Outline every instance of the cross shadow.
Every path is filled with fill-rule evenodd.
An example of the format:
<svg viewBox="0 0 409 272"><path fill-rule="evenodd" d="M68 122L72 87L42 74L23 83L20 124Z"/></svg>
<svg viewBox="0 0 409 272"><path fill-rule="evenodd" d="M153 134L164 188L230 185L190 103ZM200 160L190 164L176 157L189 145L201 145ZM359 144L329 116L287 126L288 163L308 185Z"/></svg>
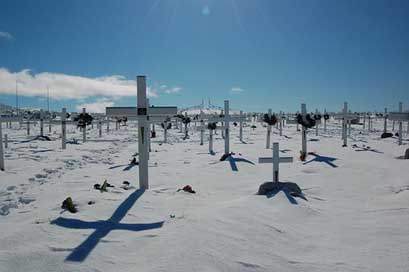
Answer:
<svg viewBox="0 0 409 272"><path fill-rule="evenodd" d="M66 257L65 261L80 262L84 261L101 240L112 231L115 230L141 231L160 228L163 226L164 221L142 224L135 224L119 223L121 221L139 198L143 195L144 191L140 189L129 195L127 199L123 202L120 205L109 219L105 221L101 220L92 222L88 222L77 219L72 219L60 217L52 221L51 224L66 228L75 229L95 229L95 231L83 242L72 251L71 254Z"/></svg>
<svg viewBox="0 0 409 272"><path fill-rule="evenodd" d="M128 164L121 164L123 165L118 165L110 167L109 168L110 170L122 167L128 166Z"/></svg>
<svg viewBox="0 0 409 272"><path fill-rule="evenodd" d="M31 152L35 154L38 153L42 153L47 152L54 151L54 149L46 149L44 150L34 150Z"/></svg>
<svg viewBox="0 0 409 272"><path fill-rule="evenodd" d="M124 171L128 171L132 169L134 167L138 165L139 164L137 164L132 163L128 165L122 170Z"/></svg>
<svg viewBox="0 0 409 272"><path fill-rule="evenodd" d="M227 157L228 162L229 161L232 171L238 172L237 162L242 162L250 164L255 165L253 162L244 158L235 158L231 155Z"/></svg>
<svg viewBox="0 0 409 272"><path fill-rule="evenodd" d="M284 193L290 203L294 205L298 205L298 201L294 198L296 197L300 198L306 201L308 201L308 200L303 193L301 189L296 183L290 182L267 182L262 185L267 185L270 189L267 191L260 192L260 189L258 194L260 194L265 195L268 199L272 198L276 195L281 191Z"/></svg>
<svg viewBox="0 0 409 272"><path fill-rule="evenodd" d="M380 154L384 154L384 152L379 151L368 146L364 146L360 147L356 145L351 146L353 147L356 152L359 152L368 151Z"/></svg>
<svg viewBox="0 0 409 272"><path fill-rule="evenodd" d="M22 141L19 143L27 143L38 140L43 141L52 141L49 137L44 135L45 136L39 136L41 135L37 136L36 136L31 139Z"/></svg>
<svg viewBox="0 0 409 272"><path fill-rule="evenodd" d="M310 152L309 155L313 155L314 157L314 158L307 162L303 163L304 165L315 161L316 162L323 162L334 168L335 168L339 167L332 162L338 159L337 158L331 157L322 156L317 154L313 152Z"/></svg>

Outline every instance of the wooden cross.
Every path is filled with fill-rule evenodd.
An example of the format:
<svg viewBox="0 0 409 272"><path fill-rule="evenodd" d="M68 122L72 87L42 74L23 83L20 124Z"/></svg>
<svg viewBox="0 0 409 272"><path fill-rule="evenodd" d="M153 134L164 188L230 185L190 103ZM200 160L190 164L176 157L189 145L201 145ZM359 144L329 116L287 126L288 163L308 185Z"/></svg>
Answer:
<svg viewBox="0 0 409 272"><path fill-rule="evenodd" d="M279 143L274 141L273 146L272 153L272 157L260 157L258 162L261 163L272 163L273 165L273 182L279 182L279 164L282 163L292 163L293 161L293 157L280 157L279 154Z"/></svg>
<svg viewBox="0 0 409 272"><path fill-rule="evenodd" d="M106 107L106 116L120 116L133 117L138 120L138 140L139 162L139 183L141 189L149 189L148 173L149 145L148 137L150 137L149 130L150 122L154 122L156 120L166 118L177 114L177 107L156 107L152 106L148 107L146 88L146 76L137 76L137 107Z"/></svg>

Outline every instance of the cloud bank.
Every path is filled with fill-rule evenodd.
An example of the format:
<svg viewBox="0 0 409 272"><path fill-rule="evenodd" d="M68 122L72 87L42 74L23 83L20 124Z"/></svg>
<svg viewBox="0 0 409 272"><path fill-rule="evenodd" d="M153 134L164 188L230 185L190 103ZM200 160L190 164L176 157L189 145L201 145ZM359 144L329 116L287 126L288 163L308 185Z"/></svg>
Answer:
<svg viewBox="0 0 409 272"><path fill-rule="evenodd" d="M82 112L82 108L86 108L86 111L92 113L105 113L106 107L110 107L114 106L114 102L106 98L101 98L94 102L88 103L84 103L76 106L77 113L78 112Z"/></svg>
<svg viewBox="0 0 409 272"><path fill-rule="evenodd" d="M2 38L8 40L12 40L14 38L10 33L2 31L0 31L0 39Z"/></svg>
<svg viewBox="0 0 409 272"><path fill-rule="evenodd" d="M5 68L0 68L0 94L10 95L15 94L16 80L18 83L18 91L20 95L27 96L45 96L48 86L50 89L50 98L57 100L70 99L81 100L98 96L114 99L118 99L124 97L135 97L137 94L136 80L131 80L119 75L113 75L93 78L56 73L42 72L43 73L32 74L28 68L19 72L11 72ZM148 97L157 97L160 90L147 86L147 93ZM160 91L170 94L180 92L181 87L167 87Z"/></svg>
<svg viewBox="0 0 409 272"><path fill-rule="evenodd" d="M230 91L230 94L239 94L244 92L244 89L243 89L239 87L232 87Z"/></svg>

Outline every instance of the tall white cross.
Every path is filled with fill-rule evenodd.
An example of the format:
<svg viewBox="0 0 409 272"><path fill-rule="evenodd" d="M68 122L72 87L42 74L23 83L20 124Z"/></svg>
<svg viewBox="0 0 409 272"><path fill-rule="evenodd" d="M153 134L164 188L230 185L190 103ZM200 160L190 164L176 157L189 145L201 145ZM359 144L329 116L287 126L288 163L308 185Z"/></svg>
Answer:
<svg viewBox="0 0 409 272"><path fill-rule="evenodd" d="M5 169L4 157L3 144L2 127L2 123L5 122L6 124L14 122L21 122L23 118L19 117L1 117L1 114L0 116L0 171L4 171Z"/></svg>
<svg viewBox="0 0 409 272"><path fill-rule="evenodd" d="M346 147L347 145L347 140L348 134L347 136L348 130L347 132L348 123L349 123L354 119L358 118L358 115L350 112L348 109L348 103L346 102L344 102L344 107L341 115L342 121L342 131L343 147ZM338 115L339 117L339 114Z"/></svg>
<svg viewBox="0 0 409 272"><path fill-rule="evenodd" d="M272 157L260 157L258 162L261 163L272 163L273 165L273 182L279 182L279 164L282 163L292 163L293 161L293 157L280 157L279 154L279 143L274 141L273 146L272 153Z"/></svg>
<svg viewBox="0 0 409 272"><path fill-rule="evenodd" d="M230 137L229 132L230 122L239 121L245 118L242 116L236 117L232 117L229 113L229 101L225 99L224 104L224 117L217 117L209 118L209 122L223 122L224 133L225 137L224 136L225 143L225 147L224 154L227 155L230 153L229 139Z"/></svg>
<svg viewBox="0 0 409 272"><path fill-rule="evenodd" d="M307 128L303 126L302 127L302 154L306 156L307 154ZM305 118L307 114L306 104L304 103L302 103L301 106L301 114L303 118Z"/></svg>
<svg viewBox="0 0 409 272"><path fill-rule="evenodd" d="M398 144L401 145L402 145L402 137L403 129L402 125L403 121L409 121L409 112L403 112L403 105L401 101L399 104L399 112L390 112L388 118L394 121L398 121L399 125L399 137Z"/></svg>
<svg viewBox="0 0 409 272"><path fill-rule="evenodd" d="M269 149L270 148L271 134L272 127L268 122L267 125L267 132L266 145L266 149ZM267 114L269 119L270 121L272 117L272 111L273 110L269 109Z"/></svg>
<svg viewBox="0 0 409 272"><path fill-rule="evenodd" d="M62 140L62 149L66 149L66 115L66 108L64 108L62 109L61 122L61 128L62 136L61 134Z"/></svg>
<svg viewBox="0 0 409 272"><path fill-rule="evenodd" d="M383 132L386 133L387 131L387 126L388 112L386 107L384 110L384 128Z"/></svg>
<svg viewBox="0 0 409 272"><path fill-rule="evenodd" d="M242 143L243 141L243 118L244 120L243 116L243 112L244 111L240 110L240 118L241 116L239 123L239 138Z"/></svg>
<svg viewBox="0 0 409 272"><path fill-rule="evenodd" d="M137 107L106 107L106 116L118 116L135 117L138 121L138 140L139 162L139 183L141 189L149 189L148 169L149 149L149 142L148 142L150 122L154 122L156 120L166 118L177 114L177 107L154 107L152 106L148 107L146 89L146 76L137 76Z"/></svg>

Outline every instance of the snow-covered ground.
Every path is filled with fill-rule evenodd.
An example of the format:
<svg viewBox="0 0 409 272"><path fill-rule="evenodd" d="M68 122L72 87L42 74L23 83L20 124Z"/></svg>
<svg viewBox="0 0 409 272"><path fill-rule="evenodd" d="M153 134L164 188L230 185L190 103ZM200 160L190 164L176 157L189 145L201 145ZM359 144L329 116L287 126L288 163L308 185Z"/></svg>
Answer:
<svg viewBox="0 0 409 272"><path fill-rule="evenodd" d="M258 123L254 132L248 125L244 130L246 145L238 140L238 129L232 126L231 150L236 153L237 163L219 162L224 144L219 131L215 143L216 155L209 155L207 141L203 147L199 145L199 133L192 128L190 139L183 141L183 134L172 128L169 133L169 144L162 144L162 131L157 127L158 138L153 139L149 165L150 189L144 192L120 188L124 180L138 189L138 167L129 167L128 163L137 151L136 125L132 123L118 131L113 130L99 139L97 128L88 131L89 142L82 144L67 144L67 149L61 151L60 126L53 126L52 141L21 142L30 138L25 135L25 129L3 129L11 141L6 152L6 172L0 172L0 271L196 271L200 272L231 271L409 271L409 160L398 159L409 146L406 132L403 146L398 146L396 138L380 139L382 123L380 119L375 125L378 130L369 134L359 126L354 126L348 147L343 149L339 124L333 121L325 135L321 129L317 138L313 129L308 133L308 149L322 157L308 156L306 165L298 159L302 136L293 125L284 126L283 137L275 128L272 141L280 142L281 156L294 156L294 163L280 164L280 180L295 182L301 187L307 199L287 197L282 191L270 197L256 195L259 185L272 179L272 164L258 164L258 157L271 156L271 151L265 148L266 129ZM70 195L80 211L74 214L61 210L61 202ZM105 181L116 186L103 193L94 189L94 184ZM68 139L82 139L82 134L70 125ZM196 194L176 191L188 184L192 186ZM32 129L32 135L39 132L38 126Z"/></svg>

